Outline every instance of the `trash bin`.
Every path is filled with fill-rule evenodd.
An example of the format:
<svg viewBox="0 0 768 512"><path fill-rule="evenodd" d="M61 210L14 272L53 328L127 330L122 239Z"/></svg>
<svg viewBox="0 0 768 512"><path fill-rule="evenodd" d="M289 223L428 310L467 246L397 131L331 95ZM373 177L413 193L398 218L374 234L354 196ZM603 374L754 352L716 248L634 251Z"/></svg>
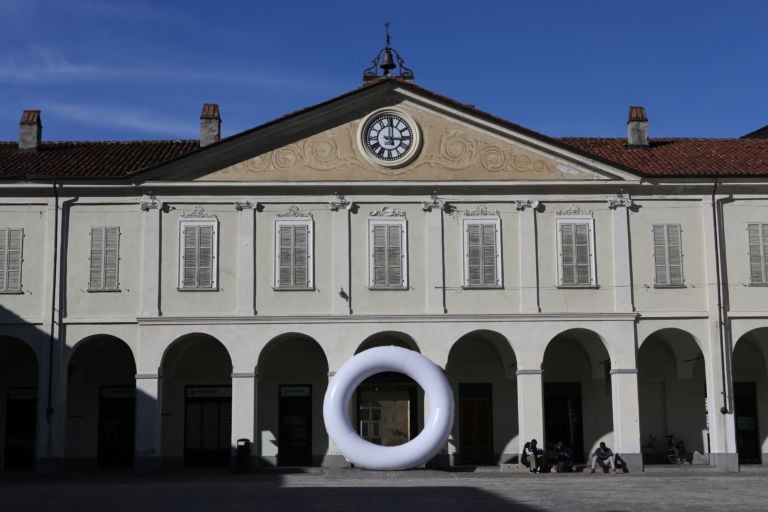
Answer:
<svg viewBox="0 0 768 512"><path fill-rule="evenodd" d="M245 473L249 471L250 467L250 447L251 443L249 439L242 438L237 440L237 460L236 464L238 472Z"/></svg>

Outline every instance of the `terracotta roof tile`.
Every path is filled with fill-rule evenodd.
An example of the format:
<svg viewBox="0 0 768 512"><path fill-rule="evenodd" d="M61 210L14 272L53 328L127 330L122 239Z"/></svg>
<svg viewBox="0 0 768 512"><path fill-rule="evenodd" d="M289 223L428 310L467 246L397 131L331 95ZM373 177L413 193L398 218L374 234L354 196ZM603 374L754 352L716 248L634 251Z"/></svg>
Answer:
<svg viewBox="0 0 768 512"><path fill-rule="evenodd" d="M0 142L0 179L15 179L53 177L77 177L119 178L129 176L142 170L199 149L199 142L195 140L175 141L93 142L43 142L37 151L19 151L17 142Z"/></svg>
<svg viewBox="0 0 768 512"><path fill-rule="evenodd" d="M673 138L651 139L648 148L627 147L625 138L558 138L560 142L588 154L648 176L679 176L683 177L704 176L768 176L768 139L711 139Z"/></svg>

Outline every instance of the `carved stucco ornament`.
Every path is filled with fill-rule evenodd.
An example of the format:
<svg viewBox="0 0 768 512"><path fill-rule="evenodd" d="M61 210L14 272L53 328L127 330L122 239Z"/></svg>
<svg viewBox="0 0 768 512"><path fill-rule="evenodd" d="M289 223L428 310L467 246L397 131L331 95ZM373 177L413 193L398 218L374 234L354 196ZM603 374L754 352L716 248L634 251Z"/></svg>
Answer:
<svg viewBox="0 0 768 512"><path fill-rule="evenodd" d="M192 211L184 211L181 215L181 217L186 218L194 218L205 219L216 218L218 217L214 214L209 213L201 206L198 205L193 207Z"/></svg>
<svg viewBox="0 0 768 512"><path fill-rule="evenodd" d="M306 211L301 211L297 205L293 205L288 208L288 210L284 212L280 212L276 214L277 217L290 218L311 218L313 213Z"/></svg>

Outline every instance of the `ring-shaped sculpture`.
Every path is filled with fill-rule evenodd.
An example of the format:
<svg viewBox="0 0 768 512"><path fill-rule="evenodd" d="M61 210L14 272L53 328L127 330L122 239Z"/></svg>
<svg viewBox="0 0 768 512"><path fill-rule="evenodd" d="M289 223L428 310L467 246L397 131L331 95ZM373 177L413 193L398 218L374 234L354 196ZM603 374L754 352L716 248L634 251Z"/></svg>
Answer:
<svg viewBox="0 0 768 512"><path fill-rule="evenodd" d="M453 423L454 406L451 388L441 368L420 353L394 346L371 348L354 356L339 369L331 381L324 399L323 414L328 435L346 459L359 467L375 470L396 470L412 468L425 464L445 445ZM382 446L374 444L361 438L351 423L349 415L349 403L356 388L368 377L386 371L398 372L413 378L423 389L429 400L429 413L422 430L412 441L396 446Z"/></svg>

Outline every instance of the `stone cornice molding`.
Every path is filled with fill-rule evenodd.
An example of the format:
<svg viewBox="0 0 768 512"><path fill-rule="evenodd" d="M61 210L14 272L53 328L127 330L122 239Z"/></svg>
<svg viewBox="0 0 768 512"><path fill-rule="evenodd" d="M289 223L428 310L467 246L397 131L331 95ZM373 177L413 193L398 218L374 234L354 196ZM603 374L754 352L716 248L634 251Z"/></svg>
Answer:
<svg viewBox="0 0 768 512"><path fill-rule="evenodd" d="M541 375L543 374L543 370L539 369L520 369L516 371L516 375Z"/></svg>
<svg viewBox="0 0 768 512"><path fill-rule="evenodd" d="M613 375L614 374L638 374L639 370L636 368L628 368L622 369L616 368L618 369L611 369L609 373Z"/></svg>

